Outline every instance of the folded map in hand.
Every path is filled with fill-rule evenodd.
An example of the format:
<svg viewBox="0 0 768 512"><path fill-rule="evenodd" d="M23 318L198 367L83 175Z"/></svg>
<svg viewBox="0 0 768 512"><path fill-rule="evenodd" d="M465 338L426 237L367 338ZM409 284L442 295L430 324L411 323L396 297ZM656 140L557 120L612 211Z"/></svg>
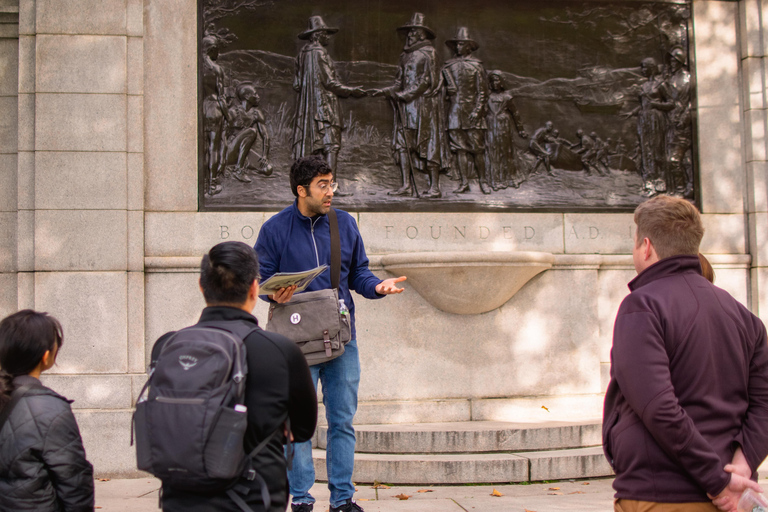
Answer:
<svg viewBox="0 0 768 512"><path fill-rule="evenodd" d="M280 289L295 285L297 288L294 293L298 293L304 291L307 287L314 279L329 267L325 264L310 270L301 272L281 272L275 274L260 284L259 295L272 295Z"/></svg>

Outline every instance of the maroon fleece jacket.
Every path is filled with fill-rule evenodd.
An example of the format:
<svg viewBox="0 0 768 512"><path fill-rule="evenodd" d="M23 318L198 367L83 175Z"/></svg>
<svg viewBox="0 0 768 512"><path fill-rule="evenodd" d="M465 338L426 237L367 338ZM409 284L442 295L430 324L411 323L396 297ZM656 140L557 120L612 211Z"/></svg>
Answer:
<svg viewBox="0 0 768 512"><path fill-rule="evenodd" d="M676 256L661 260L643 271L629 285L631 292L622 302L615 322L611 362L611 378L604 402L603 445L605 454L615 469L615 497L656 502L709 502L708 494L717 495L726 487L731 476L722 469L731 461L736 446L741 446L753 473L768 453L768 348L764 324L725 291L711 284L702 275L697 256Z"/></svg>

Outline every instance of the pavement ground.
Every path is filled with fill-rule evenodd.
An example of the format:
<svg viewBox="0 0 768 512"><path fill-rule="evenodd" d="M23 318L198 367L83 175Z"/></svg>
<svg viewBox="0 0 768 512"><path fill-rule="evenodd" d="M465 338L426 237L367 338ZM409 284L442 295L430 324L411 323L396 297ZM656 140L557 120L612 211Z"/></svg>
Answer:
<svg viewBox="0 0 768 512"><path fill-rule="evenodd" d="M397 486L358 484L355 499L367 512L549 512L567 511L574 512L613 512L613 499L612 478L602 478L527 484L441 486ZM158 480L150 477L138 479L97 479L96 484L96 510L103 512L156 512L158 508L158 491L160 484ZM318 512L328 511L329 492L325 483L317 482L311 490L317 500L314 510ZM768 490L768 479L762 478L758 481L764 489Z"/></svg>
<svg viewBox="0 0 768 512"><path fill-rule="evenodd" d="M464 512L478 511L511 512L581 511L609 512L613 510L613 491L611 487L612 478L529 484L443 486L397 486L358 484L355 499L367 512ZM159 481L150 477L139 479L105 479L96 481L96 509L101 512L156 512L158 508L158 495ZM316 499L315 512L325 512L329 508L329 492L325 483L316 483L311 490Z"/></svg>

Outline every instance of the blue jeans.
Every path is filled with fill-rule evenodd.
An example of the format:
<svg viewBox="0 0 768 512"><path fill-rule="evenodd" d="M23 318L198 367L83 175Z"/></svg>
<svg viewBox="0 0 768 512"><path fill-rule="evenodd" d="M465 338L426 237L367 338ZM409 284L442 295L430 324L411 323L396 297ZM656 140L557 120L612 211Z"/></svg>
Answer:
<svg viewBox="0 0 768 512"><path fill-rule="evenodd" d="M355 434L352 424L357 407L357 397L360 378L360 366L358 349L356 340L351 340L346 346L344 354L336 359L310 367L316 390L319 380L322 384L323 398L328 426L326 460L331 507L339 507L352 497L355 491L352 479L354 464ZM312 458L311 440L293 445L294 451L293 468L288 473L290 492L293 497L291 503L314 503L315 499L309 492L315 480L315 473Z"/></svg>

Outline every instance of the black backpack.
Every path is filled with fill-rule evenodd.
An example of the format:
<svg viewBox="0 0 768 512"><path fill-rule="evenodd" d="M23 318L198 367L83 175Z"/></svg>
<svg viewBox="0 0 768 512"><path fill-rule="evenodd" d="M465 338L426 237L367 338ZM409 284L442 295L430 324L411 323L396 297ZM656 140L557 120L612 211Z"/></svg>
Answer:
<svg viewBox="0 0 768 512"><path fill-rule="evenodd" d="M249 455L244 452L243 440L247 425L247 411L244 404L245 380L247 372L246 351L243 339L258 329L228 321L225 327L218 323L202 323L177 331L165 341L138 399L133 417L138 468L154 475L172 488L194 492L209 492L224 491L245 511L252 511L234 491L235 483L242 477L260 482L262 499L267 510L270 506L269 492L263 479L251 466L252 459L280 429L268 436Z"/></svg>

